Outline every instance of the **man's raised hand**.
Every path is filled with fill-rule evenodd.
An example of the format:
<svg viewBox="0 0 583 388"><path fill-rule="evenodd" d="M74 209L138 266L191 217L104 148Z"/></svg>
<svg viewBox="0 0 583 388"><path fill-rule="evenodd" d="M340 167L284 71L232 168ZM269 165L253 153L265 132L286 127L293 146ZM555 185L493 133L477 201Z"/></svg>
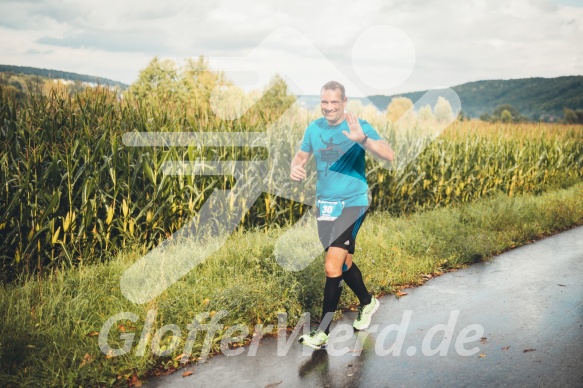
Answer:
<svg viewBox="0 0 583 388"><path fill-rule="evenodd" d="M354 142L361 142L365 139L365 135L360 124L358 119L354 113L347 112L345 115L346 120L349 127L350 133L346 131L341 132L349 139Z"/></svg>

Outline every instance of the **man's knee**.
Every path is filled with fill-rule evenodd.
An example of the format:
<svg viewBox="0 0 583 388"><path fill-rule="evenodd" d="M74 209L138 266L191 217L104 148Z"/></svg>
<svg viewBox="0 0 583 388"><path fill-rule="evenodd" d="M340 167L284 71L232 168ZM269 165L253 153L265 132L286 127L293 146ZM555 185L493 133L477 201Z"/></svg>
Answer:
<svg viewBox="0 0 583 388"><path fill-rule="evenodd" d="M337 277L342 275L342 269L348 254L348 253L345 249L333 247L330 247L327 253L325 263L325 271L327 277Z"/></svg>
<svg viewBox="0 0 583 388"><path fill-rule="evenodd" d="M325 265L325 272L327 277L337 277L342 275L342 264L339 265L335 263L326 262Z"/></svg>

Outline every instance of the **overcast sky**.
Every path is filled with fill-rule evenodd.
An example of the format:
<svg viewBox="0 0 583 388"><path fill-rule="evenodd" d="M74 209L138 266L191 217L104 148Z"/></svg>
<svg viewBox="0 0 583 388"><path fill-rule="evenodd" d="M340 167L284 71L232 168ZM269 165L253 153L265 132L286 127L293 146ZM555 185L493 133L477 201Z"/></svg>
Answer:
<svg viewBox="0 0 583 388"><path fill-rule="evenodd" d="M105 77L131 84L154 56L181 59L205 55L214 69L229 70L229 76L245 89L263 87L275 72L285 76L297 94L318 94L321 85L332 78L346 83L348 95L390 94L456 85L475 80L583 75L583 0L433 0L312 1L301 0L271 1L210 0L200 1L106 0L66 1L44 0L0 0L0 63L54 69Z"/></svg>

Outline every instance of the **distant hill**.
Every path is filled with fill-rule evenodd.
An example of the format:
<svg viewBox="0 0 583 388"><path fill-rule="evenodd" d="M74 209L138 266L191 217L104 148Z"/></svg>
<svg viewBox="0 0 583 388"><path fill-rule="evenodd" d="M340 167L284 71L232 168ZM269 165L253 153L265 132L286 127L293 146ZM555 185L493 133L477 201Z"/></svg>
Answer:
<svg viewBox="0 0 583 388"><path fill-rule="evenodd" d="M577 109L583 109L583 76L566 76L554 78L534 78L503 80L490 80L471 82L452 87L461 99L462 109L468 117L478 117L484 113L490 113L501 104L509 104L516 108L524 116L532 120L537 120L552 117L562 117L564 108ZM376 95L367 98L381 110L385 110L393 97L404 96L415 102L427 91L419 91L388 96Z"/></svg>
<svg viewBox="0 0 583 388"><path fill-rule="evenodd" d="M124 90L128 88L128 85L118 81L111 80L106 78L80 74L55 70L39 68L8 65L0 65L0 73L7 73L20 74L33 75L51 79L61 79L65 80L85 82L102 85L113 86L117 86Z"/></svg>
<svg viewBox="0 0 583 388"><path fill-rule="evenodd" d="M563 117L563 108L578 109L583 109L583 76L565 76L553 78L533 78L502 80L488 80L471 82L451 87L461 98L462 108L467 117L478 117L485 113L490 113L501 104L509 104L518 110L520 114L531 120L549 119ZM21 74L43 77L49 79L59 79L111 86L116 86L125 91L130 86L121 82L99 77L55 70L7 65L0 65L0 73ZM364 98L356 98L365 105L374 104L379 110L384 111L392 99L400 96L410 98L414 103L427 91L418 91L387 96L381 95L375 95ZM298 102L309 109L315 108L319 103L319 96L311 95L298 96ZM431 106L435 105L436 101L431 101Z"/></svg>

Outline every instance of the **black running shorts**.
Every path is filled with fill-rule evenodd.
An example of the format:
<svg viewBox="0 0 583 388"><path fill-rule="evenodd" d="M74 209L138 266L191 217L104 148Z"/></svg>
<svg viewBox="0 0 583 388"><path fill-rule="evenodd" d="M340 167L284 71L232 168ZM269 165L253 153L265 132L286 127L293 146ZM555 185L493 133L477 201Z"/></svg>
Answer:
<svg viewBox="0 0 583 388"><path fill-rule="evenodd" d="M332 221L317 221L319 238L326 252L330 246L346 249L348 253L353 254L355 250L355 242L356 236L363 221L366 216L367 207L361 206L349 207L344 208L340 216L336 219ZM317 216L319 216L319 212L317 209Z"/></svg>

